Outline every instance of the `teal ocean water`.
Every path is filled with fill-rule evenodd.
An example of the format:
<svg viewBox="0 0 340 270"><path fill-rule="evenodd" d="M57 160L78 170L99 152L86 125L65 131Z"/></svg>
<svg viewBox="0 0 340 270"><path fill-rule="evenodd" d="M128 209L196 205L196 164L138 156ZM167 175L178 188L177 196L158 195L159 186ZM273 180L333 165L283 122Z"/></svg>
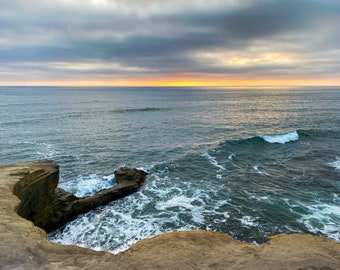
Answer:
<svg viewBox="0 0 340 270"><path fill-rule="evenodd" d="M53 159L60 165L61 172L60 187L72 192L79 196L85 196L115 184L113 171L120 166L138 167L150 173L146 182L139 192L79 217L64 227L48 235L52 241L64 244L72 244L111 251L115 253L126 249L138 240L166 232L199 229L217 231L228 234L236 239L253 243L263 243L269 236L281 233L310 233L327 237L340 243L340 87L240 88L94 88L40 87L0 87L0 165L38 159Z"/></svg>

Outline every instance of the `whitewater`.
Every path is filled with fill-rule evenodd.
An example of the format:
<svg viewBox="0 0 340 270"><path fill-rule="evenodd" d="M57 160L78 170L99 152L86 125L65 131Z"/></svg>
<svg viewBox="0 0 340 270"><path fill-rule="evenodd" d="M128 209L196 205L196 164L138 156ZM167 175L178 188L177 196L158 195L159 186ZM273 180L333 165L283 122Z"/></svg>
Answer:
<svg viewBox="0 0 340 270"><path fill-rule="evenodd" d="M259 244L265 242L268 236L280 233L309 233L327 237L340 243L340 88L334 87L240 88L79 88L55 87L0 87L0 146L1 152L0 163L5 164L37 159L53 159L60 165L60 186L78 196L88 196L101 189L115 185L114 170L121 166L137 167L149 173L147 181L137 193L81 216L64 227L49 234L50 240L63 244L72 244L115 253L125 250L138 240L151 237L166 232L199 229L223 232L239 240Z"/></svg>

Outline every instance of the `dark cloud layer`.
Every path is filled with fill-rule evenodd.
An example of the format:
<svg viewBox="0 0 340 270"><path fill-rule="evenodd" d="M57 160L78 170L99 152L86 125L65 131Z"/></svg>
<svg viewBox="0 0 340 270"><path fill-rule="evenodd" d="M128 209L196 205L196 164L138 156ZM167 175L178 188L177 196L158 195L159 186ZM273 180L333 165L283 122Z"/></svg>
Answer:
<svg viewBox="0 0 340 270"><path fill-rule="evenodd" d="M188 74L200 76L214 75L258 76L274 78L282 76L294 78L303 77L328 76L339 77L340 41L340 2L333 0L317 1L313 0L241 1L214 0L210 2L196 1L151 1L109 1L102 0L36 1L12 0L1 3L0 18L0 82L14 80L57 80L87 77L100 78L120 78L151 76L166 76L173 74Z"/></svg>

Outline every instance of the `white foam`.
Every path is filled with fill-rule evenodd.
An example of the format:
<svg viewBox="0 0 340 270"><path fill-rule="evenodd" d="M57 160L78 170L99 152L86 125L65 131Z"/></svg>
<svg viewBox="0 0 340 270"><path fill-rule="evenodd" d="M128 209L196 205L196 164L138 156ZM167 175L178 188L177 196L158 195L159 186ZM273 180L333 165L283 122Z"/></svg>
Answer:
<svg viewBox="0 0 340 270"><path fill-rule="evenodd" d="M203 224L205 223L205 219L201 212L200 210L199 212L199 208L196 208L196 211L192 211L192 220L197 223L199 224Z"/></svg>
<svg viewBox="0 0 340 270"><path fill-rule="evenodd" d="M168 200L162 201L158 201L155 206L157 210L166 211L171 211L171 208L178 207L183 211L190 211L191 215L193 221L200 224L204 224L205 220L203 214L202 216L202 212L204 209L204 204L202 200L203 199L201 199L195 195L192 197L187 197L183 195L178 195L180 196L174 196Z"/></svg>
<svg viewBox="0 0 340 270"><path fill-rule="evenodd" d="M218 168L222 170L226 170L222 165L218 164L218 163L215 157L211 156L212 155L208 155L210 154L206 152L205 153L201 155L201 156L205 158L213 165Z"/></svg>
<svg viewBox="0 0 340 270"><path fill-rule="evenodd" d="M228 158L229 160L233 160L233 159L235 156L235 154L233 153L229 155Z"/></svg>
<svg viewBox="0 0 340 270"><path fill-rule="evenodd" d="M334 168L335 168L335 170L340 172L340 157L336 157L336 160L334 162L326 163L329 165Z"/></svg>
<svg viewBox="0 0 340 270"><path fill-rule="evenodd" d="M262 175L270 176L271 175L267 173L261 170L260 170L258 165L255 165L252 167L255 172Z"/></svg>
<svg viewBox="0 0 340 270"><path fill-rule="evenodd" d="M272 143L277 143L284 144L288 142L290 142L297 141L299 138L297 131L288 132L288 133L273 135L269 135L259 136L267 142Z"/></svg>
<svg viewBox="0 0 340 270"><path fill-rule="evenodd" d="M253 227L258 225L256 221L255 223L256 219L256 218L249 216L243 216L243 217L238 220L240 220L242 225L246 227Z"/></svg>
<svg viewBox="0 0 340 270"><path fill-rule="evenodd" d="M244 193L247 194L249 199L259 201L268 201L266 202L270 203L270 197L268 196L261 196L255 195L245 190Z"/></svg>
<svg viewBox="0 0 340 270"><path fill-rule="evenodd" d="M92 174L88 176L80 176L74 181L60 183L60 187L69 191L75 194L76 196L81 197L92 195L101 190L101 189L105 189L110 188L113 186L114 178L114 174L109 175L105 176L100 176L96 174Z"/></svg>
<svg viewBox="0 0 340 270"><path fill-rule="evenodd" d="M192 203L194 199L193 198L189 198L181 195L182 196L175 196L170 199L166 201L157 202L156 204L156 208L159 210L165 210L168 208L176 207L180 207L188 209L192 209L193 207Z"/></svg>
<svg viewBox="0 0 340 270"><path fill-rule="evenodd" d="M115 176L114 174L109 174L111 175L103 176L102 178L108 181L114 181L112 180L116 177Z"/></svg>
<svg viewBox="0 0 340 270"><path fill-rule="evenodd" d="M334 194L334 204L329 204L323 203L306 206L309 213L302 216L298 221L303 223L307 228L310 231L314 233L321 233L334 240L338 242L340 241L340 202L338 197Z"/></svg>

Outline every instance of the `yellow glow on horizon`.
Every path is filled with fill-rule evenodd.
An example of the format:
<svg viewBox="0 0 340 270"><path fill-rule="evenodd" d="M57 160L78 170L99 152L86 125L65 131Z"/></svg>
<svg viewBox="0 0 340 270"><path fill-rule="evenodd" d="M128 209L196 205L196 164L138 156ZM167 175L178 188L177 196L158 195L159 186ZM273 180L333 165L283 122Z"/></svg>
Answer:
<svg viewBox="0 0 340 270"><path fill-rule="evenodd" d="M0 85L5 86L66 86L77 87L96 86L111 87L118 86L125 87L123 86L142 87L177 87L214 87L212 86L223 87L233 86L231 87L244 86L291 86L340 86L340 79L327 79L303 78L299 79L293 78L282 79L268 78L233 78L227 79L219 77L208 78L186 77L182 77L149 78L124 78L112 80L106 78L102 80L97 78L96 79L68 80L54 80L32 81L21 81L23 82L13 81L1 82Z"/></svg>

